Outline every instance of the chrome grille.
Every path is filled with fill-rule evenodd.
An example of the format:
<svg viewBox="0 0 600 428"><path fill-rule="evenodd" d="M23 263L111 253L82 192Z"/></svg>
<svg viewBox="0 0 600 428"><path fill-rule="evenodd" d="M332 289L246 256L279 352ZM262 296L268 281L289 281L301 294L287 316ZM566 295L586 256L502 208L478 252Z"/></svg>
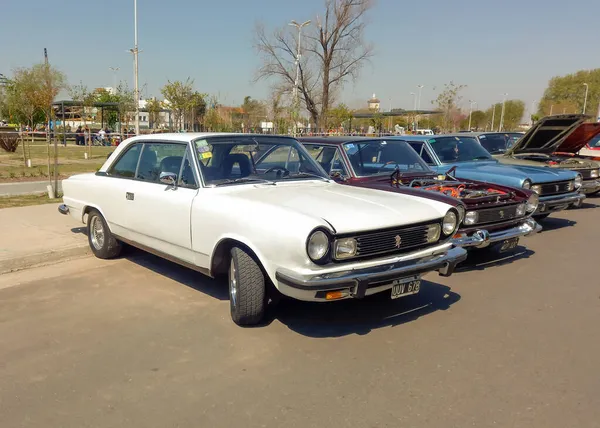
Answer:
<svg viewBox="0 0 600 428"><path fill-rule="evenodd" d="M499 222L508 221L517 218L517 204L512 206L508 206L497 208L483 209L477 211L478 215L478 220L476 224Z"/></svg>
<svg viewBox="0 0 600 428"><path fill-rule="evenodd" d="M580 174L584 180L593 178L591 176L593 169L586 169L582 170L573 170L576 172Z"/></svg>
<svg viewBox="0 0 600 428"><path fill-rule="evenodd" d="M541 189L540 196L552 195L556 194L567 193L569 192L569 180L564 182L560 182L545 184L541 184Z"/></svg>
<svg viewBox="0 0 600 428"><path fill-rule="evenodd" d="M365 256L396 252L400 253L429 245L426 238L428 225L433 224L441 224L439 223L431 223L417 226L401 228L396 228L377 232L367 233L355 237L357 244L357 256ZM396 243L400 241L399 247Z"/></svg>

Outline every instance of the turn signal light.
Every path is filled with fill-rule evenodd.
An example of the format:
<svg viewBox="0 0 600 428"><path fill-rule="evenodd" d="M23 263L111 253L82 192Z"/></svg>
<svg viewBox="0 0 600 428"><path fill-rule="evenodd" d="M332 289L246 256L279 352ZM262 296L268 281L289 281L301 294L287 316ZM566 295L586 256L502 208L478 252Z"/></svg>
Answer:
<svg viewBox="0 0 600 428"><path fill-rule="evenodd" d="M325 296L326 300L335 300L347 297L350 295L349 290L336 290L338 291L333 291L327 292Z"/></svg>

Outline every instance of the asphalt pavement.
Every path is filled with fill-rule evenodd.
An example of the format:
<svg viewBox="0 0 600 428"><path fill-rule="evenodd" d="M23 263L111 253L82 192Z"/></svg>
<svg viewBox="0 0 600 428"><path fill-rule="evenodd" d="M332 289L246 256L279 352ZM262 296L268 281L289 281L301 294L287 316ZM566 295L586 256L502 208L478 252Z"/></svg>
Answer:
<svg viewBox="0 0 600 428"><path fill-rule="evenodd" d="M0 275L0 427L288 427L521 427L533 428L600 427L600 285L598 274L599 210L591 202L582 209L565 212L547 219L543 233L525 240L515 253L498 259L476 254L451 278L428 275L419 295L393 301L385 294L359 301L319 304L285 301L271 311L267 323L255 328L237 328L229 318L226 287L196 273L133 249L114 262L87 257L49 266Z"/></svg>

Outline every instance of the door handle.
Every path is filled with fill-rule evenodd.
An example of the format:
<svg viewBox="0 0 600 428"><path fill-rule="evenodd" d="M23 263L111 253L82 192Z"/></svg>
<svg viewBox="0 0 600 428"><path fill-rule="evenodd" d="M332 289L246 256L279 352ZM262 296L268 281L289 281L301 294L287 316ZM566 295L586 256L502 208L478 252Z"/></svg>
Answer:
<svg viewBox="0 0 600 428"><path fill-rule="evenodd" d="M134 193L130 192L126 192L126 199L129 200L134 200Z"/></svg>

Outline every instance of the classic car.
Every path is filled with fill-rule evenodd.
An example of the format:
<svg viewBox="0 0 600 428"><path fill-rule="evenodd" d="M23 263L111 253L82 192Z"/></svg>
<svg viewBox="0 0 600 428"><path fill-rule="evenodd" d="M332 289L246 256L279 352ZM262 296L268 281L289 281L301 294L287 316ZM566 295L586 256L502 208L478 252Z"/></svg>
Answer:
<svg viewBox="0 0 600 428"><path fill-rule="evenodd" d="M581 174L583 180L581 192L587 195L592 195L600 192L600 164L592 160L576 155L591 139L600 133L600 124L583 122L590 117L580 114L572 114L570 115L558 115L545 117L536 122L533 127L515 141L515 135L507 139L507 147L504 153L491 151L487 142L488 134L477 135L480 142L501 164L532 166L543 166L551 168L571 170Z"/></svg>
<svg viewBox="0 0 600 428"><path fill-rule="evenodd" d="M433 137L419 136L409 136L397 137L408 142L434 171L443 174L452 169L452 176L461 179L468 179L514 187L519 187L532 190L539 195L539 206L532 216L539 219L545 218L551 213L565 209L571 206L580 206L586 196L579 193L582 182L581 175L573 171L540 167L501 164L479 143L476 137L469 134L458 134L454 135L437 135Z"/></svg>
<svg viewBox="0 0 600 428"><path fill-rule="evenodd" d="M457 263L466 259L466 250L453 246L451 240L458 226L460 214L453 206L432 199L339 185L332 180L294 138L245 134L182 133L139 136L122 142L96 173L75 175L63 181L64 201L58 211L87 224L89 244L93 253L100 258L118 257L123 243L127 243L213 277L227 276L232 320L240 325L257 324L263 317L271 288L299 300L324 302L350 298L358 298L385 291L394 299L419 292L423 273L437 271L442 275L451 275Z"/></svg>
<svg viewBox="0 0 600 428"><path fill-rule="evenodd" d="M432 197L450 204L459 199L466 208L459 207L465 214L463 221L453 240L456 245L469 248L497 248L502 252L516 247L520 237L528 236L539 232L542 228L530 216L537 209L538 197L534 192L521 188L516 188L456 178L448 173L441 175L431 169L405 141L383 138L342 137L337 138L317 137L307 137L298 139L329 175L337 181L343 184L405 194L419 195L425 192L433 192Z"/></svg>
<svg viewBox="0 0 600 428"><path fill-rule="evenodd" d="M600 160L600 135L597 135L591 139L577 154L585 158L590 158L597 161ZM597 122L592 125L600 126L600 122Z"/></svg>

